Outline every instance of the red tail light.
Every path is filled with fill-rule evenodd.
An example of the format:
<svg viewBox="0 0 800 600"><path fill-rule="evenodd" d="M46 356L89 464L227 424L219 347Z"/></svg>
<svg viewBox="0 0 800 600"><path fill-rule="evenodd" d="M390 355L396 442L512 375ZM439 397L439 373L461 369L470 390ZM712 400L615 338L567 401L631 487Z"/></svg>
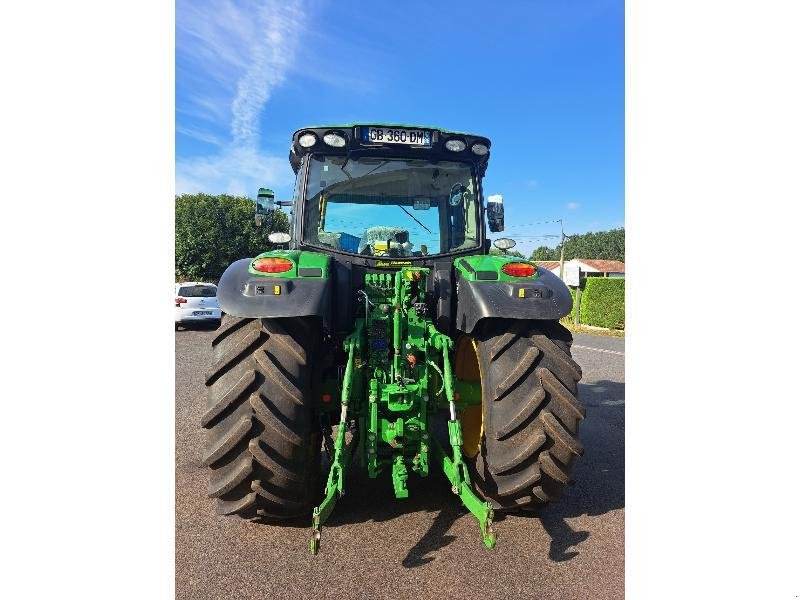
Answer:
<svg viewBox="0 0 800 600"><path fill-rule="evenodd" d="M291 261L284 258L274 257L257 258L252 264L252 268L260 272L271 273L279 273L288 271L293 268L293 263Z"/></svg>
<svg viewBox="0 0 800 600"><path fill-rule="evenodd" d="M176 307L180 307L181 304L186 303L187 303L187 299L182 297L178 297L177 299L176 297L175 303Z"/></svg>
<svg viewBox="0 0 800 600"><path fill-rule="evenodd" d="M529 263L514 262L503 265L502 270L505 274L515 277L531 277L536 271L536 266Z"/></svg>

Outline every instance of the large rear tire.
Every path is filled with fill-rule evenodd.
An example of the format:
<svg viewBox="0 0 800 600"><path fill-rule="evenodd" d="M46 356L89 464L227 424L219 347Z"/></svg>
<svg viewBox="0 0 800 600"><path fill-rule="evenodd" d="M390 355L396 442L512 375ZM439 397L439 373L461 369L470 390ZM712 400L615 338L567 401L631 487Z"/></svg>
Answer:
<svg viewBox="0 0 800 600"><path fill-rule="evenodd" d="M206 377L207 403L201 422L206 431L206 446L201 464L210 468L209 496L217 499L217 513L224 515L235 514L244 518L262 517L280 520L304 515L309 512L317 491L320 466L320 433L310 407L310 363L316 338L310 321L298 318L286 319L250 319L225 315L222 326L212 341L213 364Z"/></svg>
<svg viewBox="0 0 800 600"><path fill-rule="evenodd" d="M557 322L496 319L486 319L479 324L469 343L459 340L456 356L456 377L474 379L468 375L477 371L482 391L482 412L477 412L478 433L469 433L475 426L475 413L465 415L465 450L477 490L499 510L531 510L558 499L564 486L569 483L574 460L585 451L578 438L578 424L585 416L585 409L577 397L577 383L581 377L581 369L571 357L572 334Z"/></svg>

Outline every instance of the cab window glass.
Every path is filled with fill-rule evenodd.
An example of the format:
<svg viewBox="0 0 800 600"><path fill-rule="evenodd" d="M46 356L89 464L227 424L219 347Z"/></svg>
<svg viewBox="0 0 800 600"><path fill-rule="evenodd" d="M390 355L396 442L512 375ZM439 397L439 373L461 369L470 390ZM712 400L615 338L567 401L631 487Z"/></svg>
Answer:
<svg viewBox="0 0 800 600"><path fill-rule="evenodd" d="M444 253L477 246L478 202L474 178L470 164L451 161L430 161L426 159L404 159L325 157L313 156L309 165L304 228L304 239L307 243L365 255L410 257Z"/></svg>

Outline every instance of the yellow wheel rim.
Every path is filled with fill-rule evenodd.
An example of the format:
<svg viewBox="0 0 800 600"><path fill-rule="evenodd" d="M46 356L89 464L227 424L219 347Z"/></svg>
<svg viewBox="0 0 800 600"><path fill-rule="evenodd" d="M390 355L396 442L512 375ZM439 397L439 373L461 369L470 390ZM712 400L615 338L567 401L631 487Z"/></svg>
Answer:
<svg viewBox="0 0 800 600"><path fill-rule="evenodd" d="M454 360L454 374L456 378L466 381L481 383L482 380L475 341L466 336L461 336L456 343L456 350ZM483 433L483 413L481 405L470 405L462 412L461 417L463 444L463 453L472 459L478 454Z"/></svg>

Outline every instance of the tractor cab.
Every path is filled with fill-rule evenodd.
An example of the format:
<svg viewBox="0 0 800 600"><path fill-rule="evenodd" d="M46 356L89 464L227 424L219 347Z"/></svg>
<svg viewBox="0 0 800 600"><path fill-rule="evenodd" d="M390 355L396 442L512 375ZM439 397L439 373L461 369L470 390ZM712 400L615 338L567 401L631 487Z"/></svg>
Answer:
<svg viewBox="0 0 800 600"><path fill-rule="evenodd" d="M484 206L481 180L488 164L490 141L483 137L428 128L381 125L350 125L343 127L317 127L298 130L291 141L290 162L297 176L292 209L292 248L379 258L423 259L442 255L483 254L486 248L484 218L488 217L490 231L503 231L502 197L492 197L491 206ZM274 207L275 203L258 202L257 217Z"/></svg>

